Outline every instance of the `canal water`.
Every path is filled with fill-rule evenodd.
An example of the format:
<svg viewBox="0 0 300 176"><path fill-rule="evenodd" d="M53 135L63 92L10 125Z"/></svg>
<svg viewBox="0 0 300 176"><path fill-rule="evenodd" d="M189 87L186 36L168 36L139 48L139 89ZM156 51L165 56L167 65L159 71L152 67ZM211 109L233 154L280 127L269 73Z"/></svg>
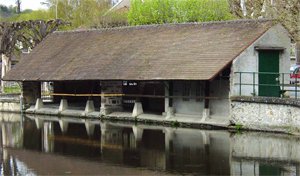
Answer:
<svg viewBox="0 0 300 176"><path fill-rule="evenodd" d="M1 131L0 139L1 143L0 150L1 175L98 175L248 175L299 175L300 149L300 138L282 134L251 132L231 132L219 130L206 130L182 128L174 128L141 124L135 124L74 118L65 118L41 116L23 116L16 114L0 114L0 122Z"/></svg>

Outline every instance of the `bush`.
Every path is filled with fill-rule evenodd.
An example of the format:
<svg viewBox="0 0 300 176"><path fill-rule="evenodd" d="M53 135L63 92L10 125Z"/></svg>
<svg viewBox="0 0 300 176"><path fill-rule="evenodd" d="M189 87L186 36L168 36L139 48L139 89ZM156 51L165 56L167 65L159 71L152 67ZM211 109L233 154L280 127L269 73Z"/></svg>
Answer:
<svg viewBox="0 0 300 176"><path fill-rule="evenodd" d="M233 19L233 17L230 12L228 2L225 0L144 0L131 0L131 5L130 10L128 16L128 21L130 25L156 24L169 23L195 22L215 21L219 21Z"/></svg>

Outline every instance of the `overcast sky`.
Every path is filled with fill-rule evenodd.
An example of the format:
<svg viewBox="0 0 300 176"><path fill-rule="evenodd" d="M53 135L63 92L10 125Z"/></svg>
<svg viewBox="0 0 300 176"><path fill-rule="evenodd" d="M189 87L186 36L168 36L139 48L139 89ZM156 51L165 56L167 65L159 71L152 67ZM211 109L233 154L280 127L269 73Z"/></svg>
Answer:
<svg viewBox="0 0 300 176"><path fill-rule="evenodd" d="M48 8L44 5L42 5L39 3L44 1L42 0L21 0L21 10L30 9L36 10L39 9L45 9ZM15 6L15 0L0 0L0 4L8 6L12 5Z"/></svg>

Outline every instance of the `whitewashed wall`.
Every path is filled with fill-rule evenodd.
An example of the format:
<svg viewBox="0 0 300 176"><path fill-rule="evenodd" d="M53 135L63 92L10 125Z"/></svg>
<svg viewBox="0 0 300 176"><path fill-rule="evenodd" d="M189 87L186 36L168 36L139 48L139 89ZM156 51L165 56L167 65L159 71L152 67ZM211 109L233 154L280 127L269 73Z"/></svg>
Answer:
<svg viewBox="0 0 300 176"><path fill-rule="evenodd" d="M261 46L268 47L282 47L286 49L282 52L280 52L279 65L279 72L283 72L288 73L290 65L290 39L286 30L282 26L278 24L270 29L255 42L250 46L233 61L231 77L231 96L237 96L240 92L240 87L236 84L240 82L238 74L234 74L234 72L258 72L258 51L255 50L255 47ZM248 96L253 96L253 86L249 86L243 85L241 95ZM251 74L242 77L242 83L253 83L253 76ZM286 75L285 80L287 84L289 81L289 75ZM255 90L255 94L258 95L258 88L256 85ZM258 76L256 75L255 79L255 83L258 84Z"/></svg>

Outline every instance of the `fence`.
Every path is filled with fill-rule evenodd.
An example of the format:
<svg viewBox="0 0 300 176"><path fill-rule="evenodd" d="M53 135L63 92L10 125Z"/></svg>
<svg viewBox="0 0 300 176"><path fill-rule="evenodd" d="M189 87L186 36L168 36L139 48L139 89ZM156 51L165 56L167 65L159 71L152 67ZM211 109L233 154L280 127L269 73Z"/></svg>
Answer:
<svg viewBox="0 0 300 176"><path fill-rule="evenodd" d="M251 87L252 91L251 95L255 96L257 95L256 91L262 88L280 88L278 89L278 93L281 97L292 98L296 98L296 99L300 97L300 78L299 78L295 75L292 76L291 73L283 73L261 72L235 72L235 79L237 83L234 83L235 86L238 86L239 95L241 96L244 95L243 90L248 89L248 92L250 87ZM268 77L273 80L266 80L265 82L258 80L263 77L265 77L264 79L268 78ZM258 96L260 96L259 93Z"/></svg>

